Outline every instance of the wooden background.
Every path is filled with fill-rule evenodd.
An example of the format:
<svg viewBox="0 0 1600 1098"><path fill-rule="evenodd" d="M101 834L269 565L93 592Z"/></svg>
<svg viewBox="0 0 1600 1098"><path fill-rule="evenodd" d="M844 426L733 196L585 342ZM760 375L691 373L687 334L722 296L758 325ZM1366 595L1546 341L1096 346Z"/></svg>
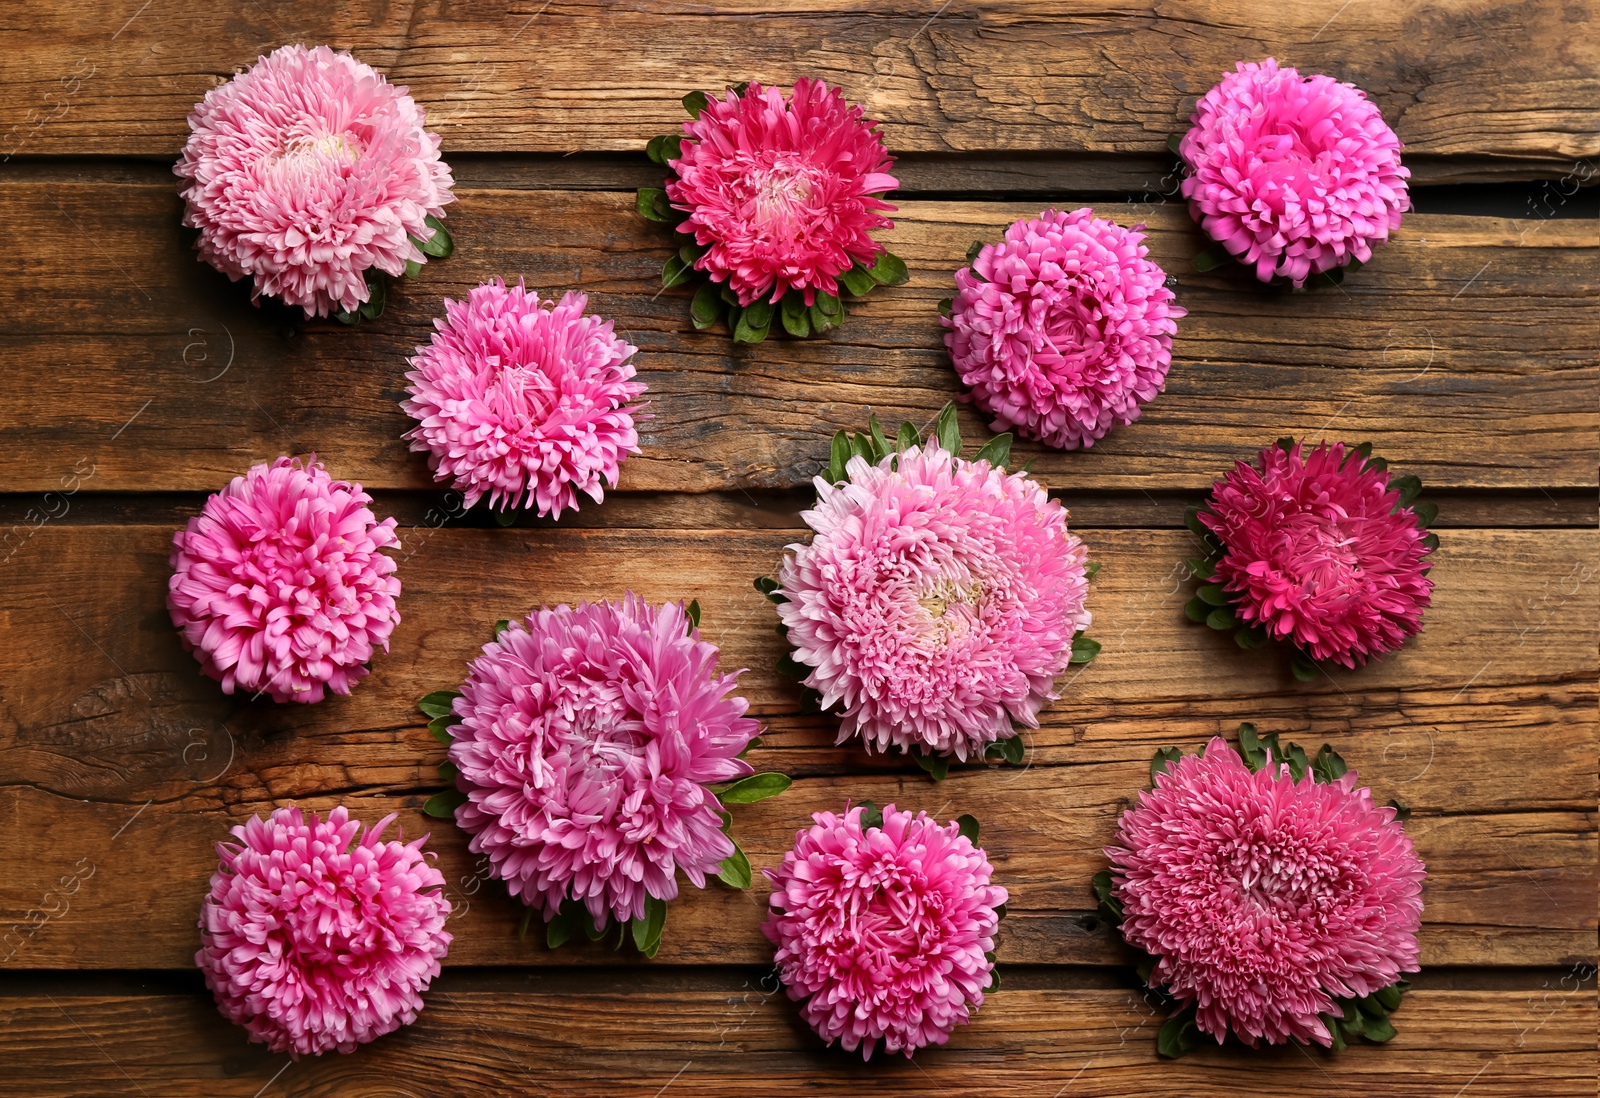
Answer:
<svg viewBox="0 0 1600 1098"><path fill-rule="evenodd" d="M1087 4L1066 0L602 4L587 0L55 1L6 11L0 103L7 261L0 268L0 930L0 1092L51 1095L857 1094L1593 1096L1596 1085L1596 495L1600 253L1593 182L1600 173L1600 8L1590 0L1506 0ZM426 690L453 685L494 619L560 600L617 596L629 587L653 599L694 598L768 731L754 762L798 777L786 797L737 810L736 830L756 865L774 865L810 812L858 797L980 817L997 876L1013 893L1000 956L1006 984L946 1049L868 1064L820 1049L767 980L762 890L697 892L673 906L657 959L517 940L518 910L482 878L459 831L420 814L443 753L411 705ZM750 581L774 568L834 430L879 417L924 422L956 391L935 315L970 242L1047 205L1088 205L1124 223L1142 222L1184 305L1168 388L1142 419L1081 454L1032 453L1103 567L1089 603L1104 651L1047 713L1022 770L956 769L944 784L843 748L775 673L774 615ZM1087 889L1120 811L1159 745L1194 746L1243 720L1343 752L1378 792L1413 806L1410 830L1428 864L1422 972L1387 1047L1155 1058L1156 1012L1144 1002ZM461 183L449 219L458 252L392 294L383 319L354 331L263 307L185 250L171 169L194 101L260 53L292 40L346 47L413 89ZM911 264L911 284L877 293L828 338L747 348L690 329L683 292L657 293L664 239L633 213L631 188L659 180L641 146L681 121L680 94L752 77L783 84L807 72L836 82L880 120L904 185L890 245ZM399 809L407 835L429 830L458 908L449 963L417 1025L352 1054L297 1062L268 1054L218 1017L192 964L199 899L228 826L288 802L375 818ZM1182 619L1183 512L1227 465L1284 434L1367 440L1440 502L1437 598L1421 638L1381 666L1298 685L1273 651L1248 652ZM502 530L465 517L399 440L404 361L448 296L491 276L523 277L543 293L581 287L635 344L652 411L619 492L564 521ZM182 651L163 606L169 538L211 491L255 462L313 450L401 519L402 626L353 696L308 708L226 699ZM1205 245L1179 202L1167 138L1226 67L1267 54L1365 86L1406 143L1418 209L1370 265L1338 287L1283 293L1234 270L1197 274L1189 258Z"/></svg>

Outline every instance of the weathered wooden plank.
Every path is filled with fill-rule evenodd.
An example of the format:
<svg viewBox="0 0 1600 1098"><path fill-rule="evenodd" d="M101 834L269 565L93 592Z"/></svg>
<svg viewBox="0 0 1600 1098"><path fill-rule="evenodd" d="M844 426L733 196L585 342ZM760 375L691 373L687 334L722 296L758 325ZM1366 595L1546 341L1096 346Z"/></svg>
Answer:
<svg viewBox="0 0 1600 1098"><path fill-rule="evenodd" d="M907 201L890 239L914 270L910 285L874 295L830 338L736 347L724 333L693 333L682 292L658 292L663 235L635 215L627 195L566 192L467 191L451 216L459 251L392 296L386 316L353 332L331 321L305 325L285 309L251 309L243 289L196 262L177 242L178 201L167 187L26 183L4 188L21 247L8 274L11 326L0 337L0 487L45 492L74 470L94 469L89 490L212 490L252 462L311 448L369 488L428 486L427 464L399 439L411 423L399 409L407 353L428 338L441 295L457 296L490 275L523 276L544 293L578 288L638 346L640 376L650 386L651 418L642 423L644 453L623 466L622 489L699 491L800 486L818 469L834 429L859 426L869 405L885 418L926 421L958 391L935 314L970 243L1037 209L1036 205ZM1120 222L1149 222L1153 255L1181 279L1182 320L1167 390L1137 423L1074 455L1021 446L1057 487L1136 490L1205 488L1219 472L1283 434L1369 439L1395 464L1439 487L1592 487L1600 459L1600 237L1589 222L1417 215L1346 285L1300 294L1271 292L1239 272L1196 273L1188 260L1204 243L1180 206L1102 206ZM968 410L966 430L982 438L986 425Z"/></svg>
<svg viewBox="0 0 1600 1098"><path fill-rule="evenodd" d="M27 44L0 85L0 115L12 128L0 140L0 153L176 153L186 133L184 118L205 90L283 41L325 42L352 50L412 89L450 150L553 152L631 149L682 119L677 100L686 90L757 78L783 83L808 72L839 84L882 122L891 148L920 151L1064 150L1094 153L1158 153L1186 120L1194 99L1237 61L1275 53L1282 61L1352 80L1368 91L1425 168L1437 157L1465 156L1542 172L1600 151L1596 36L1574 31L1587 9L1559 2L1390 5L1376 1L1287 5L1255 0L1201 13L1148 2L1112 11L1080 1L890 4L866 14L834 0L701 6L656 0L620 12L594 0L506 6L484 0L397 5L378 0L333 6L300 1L237 8L142 6L133 0L88 0L18 13L11 28Z"/></svg>
<svg viewBox="0 0 1600 1098"><path fill-rule="evenodd" d="M978 815L1013 898L1007 957L1015 961L1106 963L1121 956L1083 891L1125 798L1145 782L1150 752L1168 742L1192 745L1249 717L1310 743L1333 742L1379 791L1412 804L1418 845L1430 865L1425 963L1562 963L1591 951L1595 922L1595 710L1591 644L1597 592L1593 531L1453 531L1440 550L1438 601L1421 638L1389 663L1300 688L1266 652L1246 654L1182 619L1175 571L1189 535L1175 531L1083 531L1102 567L1090 603L1105 650L1050 711L1025 771L958 771L945 784L833 745L828 721L795 715L795 693L769 670L780 649L770 609L746 581L773 564L790 535L780 531L440 530L410 544L396 647L351 697L316 707L280 707L223 699L180 650L163 608L166 529L45 527L8 563L17 578L1 618L0 676L7 726L0 729L3 816L26 824L0 894L0 926L36 924L60 878L84 859L97 868L66 914L27 934L9 963L30 967L182 967L194 948L193 911L211 864L210 845L232 822L290 800L323 807L344 799L368 819L401 808L408 833L429 829L464 912L455 963L548 963L543 949L515 941L516 910L480 887L463 835L418 813L443 750L423 732L411 703L427 690L451 684L494 620L538 602L619 595L628 586L651 598L697 597L730 666L751 666L741 688L774 731L754 762L803 775L788 796L741 811L738 834L757 865L774 865L807 815L855 796ZM662 960L760 962L760 896L715 889L689 897L673 912ZM145 930L136 942L114 932L136 913ZM1540 588L1513 576L1549 576Z"/></svg>
<svg viewBox="0 0 1600 1098"><path fill-rule="evenodd" d="M849 1094L940 1095L973 1093L973 1079L982 1072L985 1092L1139 1098L1148 1094L1345 1096L1364 1093L1433 1098L1458 1094L1552 1098L1593 1094L1595 1072L1595 997L1591 986L1555 976L1528 990L1414 990L1395 1017L1400 1034L1386 1046L1359 1045L1335 1056L1291 1047L1248 1054L1235 1048L1201 1050L1179 1061L1158 1061L1153 1042L1162 1017L1130 990L1103 988L1003 988L945 1048L870 1061L824 1050L797 1020L785 996L766 991L757 974L709 971L691 978L660 980L654 974L542 976L514 988L471 989L470 979L448 974L436 984L417 1023L351 1055L292 1061L251 1044L219 1017L203 994L32 993L0 998L0 1045L19 1090L38 1097L138 1093L215 1098L277 1094L432 1098L440 1093L529 1093L611 1098L616 1094L800 1095L834 1085Z"/></svg>

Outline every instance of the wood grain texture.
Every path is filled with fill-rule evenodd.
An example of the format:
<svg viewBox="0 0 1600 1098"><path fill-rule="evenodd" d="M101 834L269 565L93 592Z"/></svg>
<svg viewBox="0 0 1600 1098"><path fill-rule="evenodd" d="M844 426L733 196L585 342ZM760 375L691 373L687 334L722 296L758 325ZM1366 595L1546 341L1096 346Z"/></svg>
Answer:
<svg viewBox="0 0 1600 1098"><path fill-rule="evenodd" d="M882 122L890 148L920 151L1060 150L1087 153L1158 153L1187 120L1193 101L1237 61L1275 54L1281 61L1355 82L1370 94L1412 152L1425 159L1467 157L1482 165L1505 160L1544 174L1600 150L1596 37L1591 5L1567 0L1391 4L1376 0L1290 4L1253 0L1201 9L1150 0L1113 10L1075 0L892 4L864 12L843 1L740 2L709 7L663 0L617 9L593 0L518 3L365 0L337 5L298 2L236 7L141 5L139 0L85 0L15 13L9 29L28 49L18 51L0 86L0 116L11 127L0 152L175 154L186 136L185 117L204 92L283 41L324 42L353 51L412 89L450 151L557 152L628 149L682 121L678 99L687 91L755 78L782 84L809 73L839 84Z"/></svg>
<svg viewBox="0 0 1600 1098"><path fill-rule="evenodd" d="M11 642L0 651L5 729L0 740L0 817L28 823L11 837L13 869L0 884L0 927L13 927L8 964L23 967L184 967L196 944L192 918L214 860L209 848L233 822L291 800L321 809L343 800L368 820L399 808L407 834L429 829L461 911L453 964L617 963L614 955L580 949L552 955L515 939L516 910L481 881L462 834L419 815L443 753L411 706L423 692L451 685L497 619L545 602L616 596L629 587L650 598L698 597L705 631L731 666L750 666L740 688L773 731L751 762L801 775L789 795L738 811L736 831L756 865L775 865L807 814L857 797L979 817L1012 899L1004 955L1013 962L1108 963L1124 959L1084 891L1126 798L1146 783L1149 754L1166 743L1192 746L1249 718L1315 746L1326 739L1367 775L1381 799L1397 795L1417 811L1411 829L1430 868L1423 946L1425 964L1569 964L1593 952L1596 883L1594 622L1600 594L1593 530L1452 530L1439 552L1437 600L1422 636L1390 662L1299 687L1271 652L1241 653L1227 640L1183 621L1175 564L1190 551L1187 532L1082 530L1102 568L1090 597L1104 653L1072 681L1035 734L1026 770L958 769L946 783L833 744L831 722L798 714L795 692L769 670L780 651L771 610L748 580L772 569L793 531L408 530L400 627L392 650L350 697L307 708L224 699L180 649L164 608L167 528L44 527L7 564L17 579L0 625ZM769 953L757 930L764 897L712 888L672 908L661 963L761 962ZM70 899L60 895L60 876L96 867ZM1544 586L1506 584L1508 560ZM115 931L136 916L144 930L135 941Z"/></svg>
<svg viewBox="0 0 1600 1098"><path fill-rule="evenodd" d="M180 243L178 199L164 186L20 183L1 190L23 246L3 278L12 316L0 340L0 486L44 493L74 469L94 468L90 491L213 490L252 464L285 452L320 451L336 473L375 488L429 486L427 463L399 438L412 425L400 410L407 354L428 339L441 302L492 276L523 277L545 294L578 288L641 349L635 361L651 392L641 454L623 466L624 491L794 488L816 472L835 429L861 426L868 406L886 420L926 423L957 391L936 310L974 238L994 238L1011 219L1038 213L1037 204L906 201L888 241L912 266L912 283L873 294L830 338L736 347L723 331L693 333L683 291L658 292L665 234L633 213L630 195L569 192L466 191L451 213L459 251L392 296L385 317L354 332L332 321L305 324L287 309L251 309L245 289L195 261ZM1077 454L1019 446L1046 482L1071 489L1202 489L1231 464L1285 434L1371 441L1396 466L1437 487L1594 487L1600 455L1600 236L1590 222L1413 215L1367 267L1338 286L1298 294L1268 290L1238 269L1198 274L1189 260L1205 243L1179 205L1103 206L1099 211L1124 223L1148 222L1152 255L1180 279L1184 307L1167 388L1138 421ZM987 425L969 409L962 417L970 438L985 438Z"/></svg>
<svg viewBox="0 0 1600 1098"><path fill-rule="evenodd" d="M252 1045L218 1017L204 993L28 995L0 998L0 1033L22 1054L8 1063L8 1077L33 1098L95 1093L254 1098L262 1092L308 1098L432 1098L444 1094L519 1094L560 1096L814 1094L830 1086L848 1094L944 1095L981 1093L1053 1096L1082 1093L1104 1098L1259 1096L1385 1094L1403 1098L1591 1096L1596 1068L1594 992L1555 976L1528 990L1416 990L1394 1016L1400 1034L1386 1046L1359 1045L1335 1056L1292 1047L1260 1052L1204 1049L1176 1062L1157 1061L1153 1045L1161 1017L1131 989L1001 989L945 1048L923 1051L914 1062L881 1054L865 1065L842 1052L825 1050L802 1028L785 996L765 992L757 974L708 972L664 981L635 973L613 979L537 977L518 989L466 990L449 972L436 984L417 1023L354 1054L293 1062Z"/></svg>

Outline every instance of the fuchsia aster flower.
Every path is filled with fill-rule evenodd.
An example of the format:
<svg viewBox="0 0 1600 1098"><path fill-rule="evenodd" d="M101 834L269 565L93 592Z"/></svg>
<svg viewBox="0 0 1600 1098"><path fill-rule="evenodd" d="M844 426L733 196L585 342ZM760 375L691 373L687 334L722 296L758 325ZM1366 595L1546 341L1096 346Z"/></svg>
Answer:
<svg viewBox="0 0 1600 1098"><path fill-rule="evenodd" d="M443 217L443 206L454 200L450 170L439 158L440 137L424 130L423 112L405 92L347 53L290 44L260 59L255 66L209 92L188 118L192 133L174 170L184 180L185 225L199 229L199 256L233 279L252 277L255 296L273 296L314 316L353 311L370 299L366 275L370 268L397 277L427 260L417 241L430 242L436 230L426 219Z"/></svg>
<svg viewBox="0 0 1600 1098"><path fill-rule="evenodd" d="M456 717L448 756L459 772L456 785L467 798L454 812L458 824L472 835L471 850L488 856L493 874L505 880L511 894L553 919L566 899L582 902L596 925L642 917L648 897L663 901L676 898L678 869L698 888L736 848L723 830L722 805L706 785L746 776L752 769L738 758L760 729L743 698L730 696L736 676L717 673L717 648L700 640L679 603L653 607L630 593L622 601L541 608L485 646L453 704Z"/></svg>
<svg viewBox="0 0 1600 1098"><path fill-rule="evenodd" d="M194 651L205 674L221 683L224 692L266 693L276 701L318 702L326 690L347 694L379 647L387 652L390 633L401 618L394 602L401 589L394 561L379 550L397 546L393 517L378 522L360 485L333 480L318 461L282 458L255 466L208 499L200 515L174 536L167 604L186 649Z"/></svg>
<svg viewBox="0 0 1600 1098"><path fill-rule="evenodd" d="M239 844L217 843L220 863L200 912L202 946L195 957L223 1015L275 1052L314 1056L335 1048L344 1053L414 1021L423 1005L421 994L438 974L453 936L443 928L452 906L442 893L444 878L420 849L427 836L408 843L380 839L393 814L365 833L340 805L323 822L312 812L308 823L298 808L286 807L231 829Z"/></svg>
<svg viewBox="0 0 1600 1098"><path fill-rule="evenodd" d="M885 250L868 233L894 224L883 212L895 210L880 197L898 186L875 122L865 120L861 108L846 103L839 90L814 79L800 78L787 102L779 89L753 82L721 99L710 98L696 118L684 124L680 155L666 163L677 174L665 186L672 207L688 216L677 228L706 249L693 266L732 289L742 306L763 300L775 304L792 288L811 306L819 292L838 296L840 276L857 264L870 268Z"/></svg>
<svg viewBox="0 0 1600 1098"><path fill-rule="evenodd" d="M1085 208L1068 213L1048 209L1035 219L1013 222L999 243L984 245L970 267L956 271L957 294L944 323L946 344L959 377L998 432L1014 428L1022 435L1065 450L1089 446L1116 426L1136 421L1143 405L1162 390L1171 361L1171 338L1185 310L1176 306L1162 269L1148 258L1141 227L1125 229Z"/></svg>
<svg viewBox="0 0 1600 1098"><path fill-rule="evenodd" d="M1209 581L1222 586L1239 620L1295 647L1315 661L1328 660L1351 669L1395 649L1420 631L1422 611L1430 604L1432 581L1427 577L1433 540L1409 498L1416 490L1390 478L1384 464L1338 442L1305 453L1302 444L1284 440L1260 453L1260 469L1242 461L1216 485L1199 519L1221 544Z"/></svg>
<svg viewBox="0 0 1600 1098"><path fill-rule="evenodd" d="M1324 1015L1342 1015L1334 1000L1374 995L1417 967L1423 867L1393 808L1375 806L1369 788L1356 788L1353 771L1321 783L1308 771L1298 782L1275 757L1256 773L1219 736L1202 753L1175 761L1121 818L1116 846L1108 849L1125 940L1156 958L1149 985L1166 989L1183 1008L1194 1007L1196 1026L1220 1042L1230 1032L1246 1043L1336 1042Z"/></svg>
<svg viewBox="0 0 1600 1098"><path fill-rule="evenodd" d="M813 826L800 832L778 870L763 870L774 887L763 932L776 947L776 968L790 998L802 1004L802 1017L819 1036L869 1060L879 1040L890 1054L945 1043L957 1025L966 1023L992 983L994 938L1007 891L990 883L992 869L985 852L960 832L957 822L940 825L926 814L900 810L891 805L882 809L881 820L869 823L863 805L843 813L816 812Z"/></svg>
<svg viewBox="0 0 1600 1098"><path fill-rule="evenodd" d="M982 756L988 744L1013 735L1013 721L1035 728L1041 706L1055 698L1054 680L1068 666L1074 634L1088 626L1086 548L1067 528L1067 511L1028 476L994 467L986 460L966 461L930 442L869 462L851 457L844 484L817 479L818 503L801 517L816 532L811 544L789 545L774 592L795 660L811 669L804 683L821 694L822 707L843 706L840 742L858 734L869 751L902 750L963 758Z"/></svg>
<svg viewBox="0 0 1600 1098"><path fill-rule="evenodd" d="M487 493L492 506L510 509L534 506L539 514L558 517L564 509L576 509L579 491L600 503L606 486L616 484L620 463L638 449L632 401L645 391L628 360L638 349L615 335L611 321L583 314L588 300L582 293L567 293L554 306L520 284L512 289L497 278L470 291L466 303L445 299L446 320L435 320L436 334L412 359L403 411L419 422L405 436L414 451L427 453L437 479L450 481L470 508Z"/></svg>
<svg viewBox="0 0 1600 1098"><path fill-rule="evenodd" d="M1198 101L1190 128L1178 149L1191 174L1182 181L1182 191L1202 228L1265 282L1282 275L1300 287L1311 275L1370 258L1372 244L1385 241L1410 206L1406 181L1410 173L1400 162L1401 142L1363 91L1322 74L1305 76L1268 58L1261 63L1243 62Z"/></svg>

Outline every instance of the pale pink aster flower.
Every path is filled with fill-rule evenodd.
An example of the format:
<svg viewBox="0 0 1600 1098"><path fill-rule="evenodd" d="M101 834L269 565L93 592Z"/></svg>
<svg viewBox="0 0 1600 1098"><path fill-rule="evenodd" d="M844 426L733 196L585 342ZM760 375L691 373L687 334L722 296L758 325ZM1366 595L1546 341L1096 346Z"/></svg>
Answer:
<svg viewBox="0 0 1600 1098"><path fill-rule="evenodd" d="M817 80L800 78L787 102L779 89L751 82L740 95L730 91L725 99L711 98L698 117L684 124L680 156L667 164L677 175L665 184L671 206L689 216L676 228L707 249L694 263L715 282L728 284L743 306L764 299L775 304L792 288L811 306L818 291L839 295L838 276L858 262L870 268L885 249L868 232L894 225L882 212L895 210L881 196L899 185L874 121L865 120L861 107L847 104L839 90Z"/></svg>
<svg viewBox="0 0 1600 1098"><path fill-rule="evenodd" d="M452 906L443 894L444 878L421 850L426 836L409 843L381 840L393 813L365 832L340 805L323 821L294 807L279 808L264 820L257 816L230 830L238 843L217 843L220 866L212 876L200 917L202 946L194 958L223 1015L278 1054L317 1055L335 1048L344 1053L414 1021L423 1006L422 994L438 974L453 936L444 928Z"/></svg>
<svg viewBox="0 0 1600 1098"><path fill-rule="evenodd" d="M1422 613L1431 601L1431 550L1416 512L1402 504L1386 470L1367 464L1364 455L1336 441L1305 453L1301 443L1262 450L1259 469L1242 461L1215 486L1199 517L1224 548L1210 581L1224 586L1241 621L1261 627L1272 639L1289 642L1312 659L1354 668L1397 648L1420 631Z"/></svg>
<svg viewBox="0 0 1600 1098"><path fill-rule="evenodd" d="M939 824L926 814L900 810L885 806L881 826L866 826L863 807L814 814L814 826L797 833L795 845L776 870L762 870L774 887L763 932L776 947L776 969L790 999L800 1002L802 1017L820 1038L869 1059L881 1039L886 1052L912 1055L918 1048L946 1043L956 1026L967 1023L992 982L994 939L1007 890L991 884L992 867L984 850L959 833L958 823Z"/></svg>
<svg viewBox="0 0 1600 1098"><path fill-rule="evenodd" d="M255 466L208 499L200 514L174 535L167 604L185 647L196 655L204 674L220 682L224 692L266 693L276 701L319 702L327 689L343 695L364 676L377 648L387 652L390 634L401 618L394 601L401 588L394 560L380 551L398 545L393 517L378 521L361 486L334 480L314 457L303 462L284 456Z"/></svg>
<svg viewBox="0 0 1600 1098"><path fill-rule="evenodd" d="M857 735L870 752L893 748L980 758L987 744L1013 735L1013 722L1036 728L1042 705L1057 697L1053 681L1069 665L1073 636L1088 626L1086 548L1067 528L1067 511L1028 476L959 458L930 443L888 456L875 465L855 456L847 464L848 480L836 486L817 477L818 503L801 517L816 534L810 543L789 546L778 576L778 611L797 661L811 669L804 683L821 694L821 707L843 706L840 742Z"/></svg>
<svg viewBox="0 0 1600 1098"><path fill-rule="evenodd" d="M736 848L722 829L721 802L707 786L749 775L751 768L738 758L759 730L745 699L731 695L737 677L717 672L718 648L699 639L681 604L654 607L630 593L621 601L538 609L484 646L452 706L462 721L452 727L449 759L458 769L457 788L468 797L454 816L511 894L553 919L566 899L582 902L596 925L642 917L648 896L666 902L678 896L678 869L698 888Z"/></svg>
<svg viewBox="0 0 1600 1098"><path fill-rule="evenodd" d="M1354 771L1325 784L1308 773L1298 783L1276 759L1254 774L1220 736L1198 754L1184 756L1170 766L1121 818L1115 846L1105 850L1112 863L1113 894L1123 907L1122 933L1128 943L1156 958L1149 984L1167 990L1181 1006L1195 1006L1197 1027L1220 1042L1230 1033L1250 1046L1288 1042L1332 1044L1333 1038L1320 1014L1337 1012L1333 1000L1374 994L1418 967L1423 866L1392 807L1375 805L1369 788L1356 788Z"/></svg>
<svg viewBox="0 0 1600 1098"><path fill-rule="evenodd" d="M412 357L403 409L418 424L404 435L414 451L427 453L438 481L450 481L470 508L487 493L492 506L509 510L533 506L539 514L558 517L564 509L576 509L579 491L600 503L607 485L615 486L622 460L639 450L632 402L646 390L629 359L638 349L614 334L612 321L585 314L587 296L569 292L553 305L520 283L510 289L498 277L471 290L465 303L445 299L446 319L436 320L432 340Z"/></svg>
<svg viewBox="0 0 1600 1098"><path fill-rule="evenodd" d="M1062 450L1090 446L1114 427L1136 421L1143 405L1162 391L1171 362L1172 335L1186 310L1176 305L1162 269L1148 258L1141 226L1127 230L1085 208L1068 213L1053 210L1009 225L1001 242L984 245L970 267L956 271L957 294L944 320L945 342L960 380L970 388L973 402L992 417L995 431L1012 430Z"/></svg>
<svg viewBox="0 0 1600 1098"><path fill-rule="evenodd" d="M1302 77L1295 68L1282 68L1270 57L1259 63L1243 62L1201 98L1178 149L1190 172L1180 186L1202 228L1264 282L1281 275L1300 287L1311 275L1370 258L1372 245L1386 240L1409 208L1408 171L1400 161L1401 142L1362 90L1323 74Z"/></svg>
<svg viewBox="0 0 1600 1098"><path fill-rule="evenodd" d="M197 247L200 257L233 279L253 278L253 297L272 296L313 316L355 310L370 297L365 274L371 268L399 278L409 263L427 262L415 241L430 241L434 232L425 219L444 217L443 207L453 200L451 171L439 158L440 137L424 130L423 112L407 94L364 63L323 46L288 45L260 58L255 66L208 92L188 118L192 133L175 168L186 205L184 224L200 231Z"/></svg>

